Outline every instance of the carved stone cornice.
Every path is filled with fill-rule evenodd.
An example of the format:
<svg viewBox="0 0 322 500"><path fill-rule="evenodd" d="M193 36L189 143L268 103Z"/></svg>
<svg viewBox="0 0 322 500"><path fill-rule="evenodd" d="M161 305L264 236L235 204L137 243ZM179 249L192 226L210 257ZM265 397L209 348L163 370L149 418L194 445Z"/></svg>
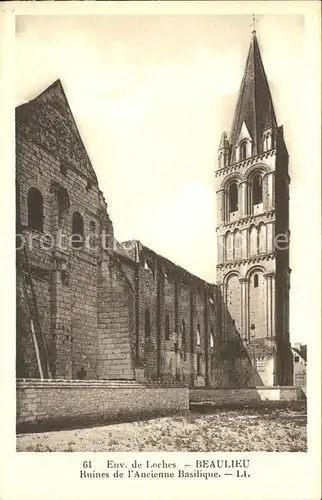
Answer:
<svg viewBox="0 0 322 500"><path fill-rule="evenodd" d="M224 167L215 171L215 177L219 177L237 171L243 167L249 166L264 160L273 155L277 153L275 147L274 149L247 159L241 162L238 162L234 164L227 166Z"/></svg>
<svg viewBox="0 0 322 500"><path fill-rule="evenodd" d="M253 264L257 263L266 262L275 258L275 252L272 253L254 256L255 257L250 257L246 259L242 259L224 262L224 263L217 264L217 269L233 269L240 266L244 264Z"/></svg>
<svg viewBox="0 0 322 500"><path fill-rule="evenodd" d="M217 226L216 231L223 230L227 230L235 228L240 228L242 229L254 223L255 225L260 222L261 219L266 219L267 222L274 221L275 209L271 209L271 210L258 214L244 216L234 221L227 223L223 223Z"/></svg>

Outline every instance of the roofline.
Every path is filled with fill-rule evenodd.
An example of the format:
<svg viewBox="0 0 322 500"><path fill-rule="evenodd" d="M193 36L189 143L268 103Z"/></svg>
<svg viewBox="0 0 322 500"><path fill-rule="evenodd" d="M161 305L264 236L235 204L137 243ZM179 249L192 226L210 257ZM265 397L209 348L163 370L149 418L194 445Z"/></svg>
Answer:
<svg viewBox="0 0 322 500"><path fill-rule="evenodd" d="M53 83L34 98L27 102L20 105L15 108L16 111L31 104L36 102L40 98L49 91L54 88L59 88L61 91L68 107L71 116L77 132L80 138L82 146L83 146L87 156L89 163L89 165L93 172L95 181L98 187L98 179L87 150L84 143L83 139L76 122L71 108L63 86L61 81L59 78L53 82Z"/></svg>
<svg viewBox="0 0 322 500"><path fill-rule="evenodd" d="M17 110L32 103L38 99L44 94L50 90L55 87L60 87L67 102L67 98L65 93L60 79L59 78L53 82L49 87L47 87L36 96L28 101L17 106L14 108Z"/></svg>
<svg viewBox="0 0 322 500"><path fill-rule="evenodd" d="M183 268L177 264L171 261L167 258L156 252L147 246L143 244L138 240L126 240L135 242L140 246L141 252L145 250L150 253L154 255L157 258L159 258L166 262L171 266L175 267L178 271L187 276L191 279L198 282L203 285L212 287L216 288L218 286L214 283L211 283L195 275L184 268Z"/></svg>

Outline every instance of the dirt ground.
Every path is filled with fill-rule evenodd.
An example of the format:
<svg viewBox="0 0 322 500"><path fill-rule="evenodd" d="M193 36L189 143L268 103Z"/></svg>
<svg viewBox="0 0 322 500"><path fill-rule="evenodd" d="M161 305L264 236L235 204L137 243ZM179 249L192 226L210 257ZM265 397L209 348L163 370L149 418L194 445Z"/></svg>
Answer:
<svg viewBox="0 0 322 500"><path fill-rule="evenodd" d="M87 452L162 451L172 452L177 451L206 452L258 451L273 452L307 452L306 429L307 418L305 404L294 408L274 409L265 407L259 408L227 409L215 410L209 413L191 412L187 415L159 418L150 420L116 424L97 427L17 435L17 451L38 452Z"/></svg>

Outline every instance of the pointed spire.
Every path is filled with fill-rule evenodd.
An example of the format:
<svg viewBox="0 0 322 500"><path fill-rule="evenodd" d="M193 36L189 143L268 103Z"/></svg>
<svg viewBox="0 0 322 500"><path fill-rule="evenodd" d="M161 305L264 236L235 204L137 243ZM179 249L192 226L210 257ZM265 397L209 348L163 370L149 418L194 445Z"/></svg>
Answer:
<svg viewBox="0 0 322 500"><path fill-rule="evenodd" d="M254 14L252 16L252 23L249 25L253 27L252 34L256 34L256 22L257 24L258 20L256 20L256 18Z"/></svg>
<svg viewBox="0 0 322 500"><path fill-rule="evenodd" d="M268 122L268 120L272 128L277 127L276 119L273 105L268 83L261 57L255 30L253 30L252 37L244 73L239 93L233 121L230 139L230 143L232 146L232 162L236 162L236 155L235 153L243 123L245 123L251 137L252 143L252 155L258 154L261 150L262 136Z"/></svg>

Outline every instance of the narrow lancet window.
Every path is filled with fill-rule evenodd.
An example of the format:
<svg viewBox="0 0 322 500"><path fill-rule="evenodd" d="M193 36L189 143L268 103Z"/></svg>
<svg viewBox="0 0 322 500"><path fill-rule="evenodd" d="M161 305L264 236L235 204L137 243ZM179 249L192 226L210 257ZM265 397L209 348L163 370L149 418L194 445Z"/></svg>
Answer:
<svg viewBox="0 0 322 500"><path fill-rule="evenodd" d="M237 184L238 183L234 182L230 184L229 189L229 211L230 213L234 212L238 210L238 189Z"/></svg>
<svg viewBox="0 0 322 500"><path fill-rule="evenodd" d="M168 340L170 339L170 321L169 314L166 314L165 319L165 339Z"/></svg>
<svg viewBox="0 0 322 500"><path fill-rule="evenodd" d="M35 230L43 232L43 199L42 195L38 189L34 188L30 188L28 195L28 227Z"/></svg>
<svg viewBox="0 0 322 500"><path fill-rule="evenodd" d="M262 179L261 175L257 175L253 177L252 188L253 205L256 205L262 203Z"/></svg>
<svg viewBox="0 0 322 500"><path fill-rule="evenodd" d="M84 243L84 222L82 217L78 212L74 212L72 220L72 245L74 248L78 248L83 247Z"/></svg>

